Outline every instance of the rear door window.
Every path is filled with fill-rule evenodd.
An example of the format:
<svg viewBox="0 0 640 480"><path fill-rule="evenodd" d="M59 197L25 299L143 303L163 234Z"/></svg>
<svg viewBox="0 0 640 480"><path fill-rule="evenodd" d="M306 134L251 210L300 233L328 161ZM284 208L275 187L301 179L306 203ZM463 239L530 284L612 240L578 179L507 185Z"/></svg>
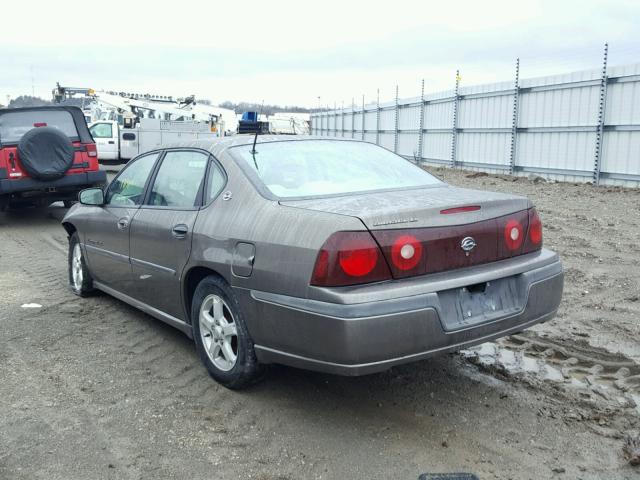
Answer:
<svg viewBox="0 0 640 480"><path fill-rule="evenodd" d="M79 141L79 135L73 117L68 111L60 109L54 109L50 110L29 110L10 112L5 112L0 115L0 143L5 144L14 143L18 143L24 134L33 128L47 126L57 128L66 135L73 141Z"/></svg>
<svg viewBox="0 0 640 480"><path fill-rule="evenodd" d="M159 168L151 190L148 203L149 205L179 208L190 208L197 207L200 202L202 185L208 160L208 155L202 152L194 151L167 151Z"/></svg>
<svg viewBox="0 0 640 480"><path fill-rule="evenodd" d="M216 198L223 188L226 183L226 177L221 168L217 163L212 161L208 174L206 195L205 196L205 204Z"/></svg>

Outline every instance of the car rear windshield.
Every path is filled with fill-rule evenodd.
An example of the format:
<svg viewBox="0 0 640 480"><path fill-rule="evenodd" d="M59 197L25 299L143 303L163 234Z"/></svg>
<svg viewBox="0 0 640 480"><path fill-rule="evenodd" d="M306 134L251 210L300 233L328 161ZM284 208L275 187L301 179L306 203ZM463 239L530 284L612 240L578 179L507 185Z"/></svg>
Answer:
<svg viewBox="0 0 640 480"><path fill-rule="evenodd" d="M28 131L36 127L47 126L56 128L60 130L73 140L78 140L79 137L74 120L70 112L60 109L53 110L18 110L14 112L5 112L0 115L0 143L7 144L18 143L24 134Z"/></svg>
<svg viewBox="0 0 640 480"><path fill-rule="evenodd" d="M353 193L389 189L422 187L441 183L438 179L410 162L386 149L373 144L363 142L320 140L306 140L302 141L286 141L257 144L256 153L252 155L252 144L233 148L229 150L245 170L249 169L274 196L282 198L305 197Z"/></svg>

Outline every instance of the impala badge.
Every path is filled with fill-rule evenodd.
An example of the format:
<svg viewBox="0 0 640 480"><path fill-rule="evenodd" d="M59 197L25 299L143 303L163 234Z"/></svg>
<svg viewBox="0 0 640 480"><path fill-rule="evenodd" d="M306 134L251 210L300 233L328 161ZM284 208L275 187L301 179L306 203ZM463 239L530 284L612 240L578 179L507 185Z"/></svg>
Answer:
<svg viewBox="0 0 640 480"><path fill-rule="evenodd" d="M469 256L469 253L477 246L476 242L473 237L468 236L468 237L463 238L460 245L463 251L465 251L466 256Z"/></svg>

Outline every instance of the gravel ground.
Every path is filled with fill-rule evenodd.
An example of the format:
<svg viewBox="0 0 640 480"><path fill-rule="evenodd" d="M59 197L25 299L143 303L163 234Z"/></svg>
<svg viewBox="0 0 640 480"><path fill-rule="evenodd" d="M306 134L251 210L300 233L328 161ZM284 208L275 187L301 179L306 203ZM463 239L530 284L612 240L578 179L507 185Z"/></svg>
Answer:
<svg viewBox="0 0 640 480"><path fill-rule="evenodd" d="M80 300L66 286L66 234L58 224L65 211L60 206L0 215L0 391L0 479L120 479L199 478L280 480L289 479L415 479L423 472L468 471L484 479L612 479L639 478L623 454L624 437L640 429L640 349L637 344L640 327L639 209L640 191L573 185L438 169L433 172L452 184L529 195L538 206L545 228L545 244L561 253L566 269L565 297L557 319L525 333L467 351L360 378L344 378L281 367L271 368L264 382L244 392L231 392L213 382L199 363L191 341L173 329L105 295ZM39 303L42 308L22 308L27 303Z"/></svg>

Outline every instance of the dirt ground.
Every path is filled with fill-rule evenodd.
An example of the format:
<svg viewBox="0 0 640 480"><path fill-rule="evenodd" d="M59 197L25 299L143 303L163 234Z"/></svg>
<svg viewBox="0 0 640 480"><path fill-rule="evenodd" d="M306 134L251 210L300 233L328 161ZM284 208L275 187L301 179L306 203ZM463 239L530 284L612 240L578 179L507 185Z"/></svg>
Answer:
<svg viewBox="0 0 640 480"><path fill-rule="evenodd" d="M292 479L415 479L424 472L473 472L481 479L639 479L639 467L631 467L623 452L625 436L638 434L640 419L640 191L546 182L438 169L432 172L455 185L525 194L536 202L544 225L545 245L560 252L567 272L564 299L557 319L522 334L456 354L396 368L385 373L359 378L345 378L278 367L271 368L265 380L247 391L232 392L213 383L198 360L191 341L177 331L104 294L81 300L66 287L67 238L59 223L65 209L25 210L0 216L0 479L147 479L194 478L279 480ZM41 308L22 308L22 304L39 303Z"/></svg>

